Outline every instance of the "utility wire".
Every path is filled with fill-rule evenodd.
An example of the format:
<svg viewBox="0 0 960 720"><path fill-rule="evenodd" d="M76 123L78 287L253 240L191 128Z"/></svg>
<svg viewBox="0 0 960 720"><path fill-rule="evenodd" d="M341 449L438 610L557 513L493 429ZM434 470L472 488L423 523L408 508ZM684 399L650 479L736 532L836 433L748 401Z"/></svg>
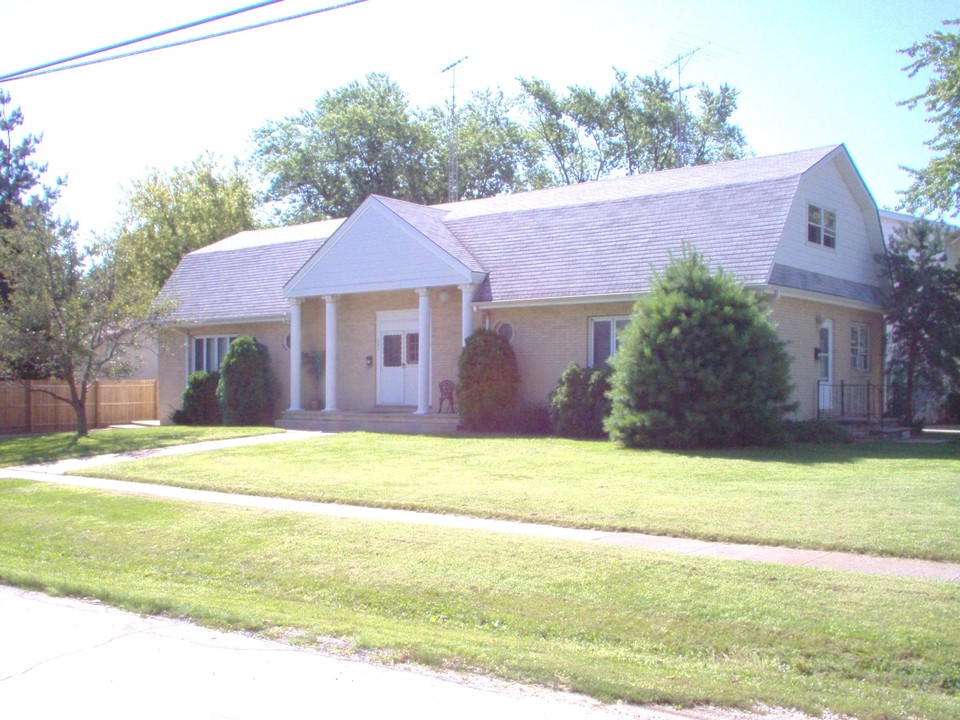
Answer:
<svg viewBox="0 0 960 720"><path fill-rule="evenodd" d="M54 66L59 65L130 45L197 26L280 2L285 0L266 0L256 4L223 13L196 21L180 25L173 28L152 33L133 39L113 44L97 49L28 68L1 76L0 81L8 79Z"/></svg>
<svg viewBox="0 0 960 720"><path fill-rule="evenodd" d="M284 0L268 0L261 3L181 26L78 55L68 58L0 76L0 82L9 82L115 60L202 41L281 23L335 10L365 2L367 0L348 0L342 3L271 20L197 37L119 54L70 64L61 64L164 35L278 2Z"/></svg>

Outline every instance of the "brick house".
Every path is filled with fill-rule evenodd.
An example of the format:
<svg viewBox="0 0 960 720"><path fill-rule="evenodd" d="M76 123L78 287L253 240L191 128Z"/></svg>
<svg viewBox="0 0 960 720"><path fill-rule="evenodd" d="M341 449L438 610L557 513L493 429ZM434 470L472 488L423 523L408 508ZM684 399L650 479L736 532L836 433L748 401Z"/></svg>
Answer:
<svg viewBox="0 0 960 720"><path fill-rule="evenodd" d="M347 219L242 233L185 256L160 295L177 302L160 340L160 413L173 412L191 370L216 368L232 337L249 333L268 346L284 400L280 424L287 426L445 431L455 428L455 418L437 416L440 380L455 379L463 340L479 325L508 337L518 357L523 402L544 404L568 362L597 366L616 350L618 330L626 323L636 297L646 291L654 274L689 246L766 298L789 353L798 418L834 413L851 401L836 389L882 385L884 288L873 257L885 251L877 207L844 145L760 158L753 158L430 207L372 195ZM326 358L322 409L312 409L313 382L303 374L302 351L321 350Z"/></svg>

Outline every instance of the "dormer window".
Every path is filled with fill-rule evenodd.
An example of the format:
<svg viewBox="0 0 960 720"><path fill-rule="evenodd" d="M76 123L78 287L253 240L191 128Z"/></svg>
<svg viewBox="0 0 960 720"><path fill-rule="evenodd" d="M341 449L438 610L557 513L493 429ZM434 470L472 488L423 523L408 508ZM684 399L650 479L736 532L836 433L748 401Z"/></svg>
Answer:
<svg viewBox="0 0 960 720"><path fill-rule="evenodd" d="M836 248L836 213L811 204L808 204L808 241L825 247Z"/></svg>

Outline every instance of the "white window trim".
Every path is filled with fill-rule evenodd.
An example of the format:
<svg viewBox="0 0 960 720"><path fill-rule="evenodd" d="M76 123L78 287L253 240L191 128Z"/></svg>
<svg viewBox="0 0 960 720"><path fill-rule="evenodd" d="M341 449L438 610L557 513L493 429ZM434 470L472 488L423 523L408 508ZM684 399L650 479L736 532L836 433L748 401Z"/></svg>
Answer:
<svg viewBox="0 0 960 720"><path fill-rule="evenodd" d="M588 335L588 367L596 367L594 342L595 332L594 328L596 322L609 322L611 335L610 339L611 357L616 354L619 343L619 337L616 328L618 322L623 321L626 325L630 320L630 315L625 315L621 316L601 316L589 318Z"/></svg>
<svg viewBox="0 0 960 720"><path fill-rule="evenodd" d="M807 244L814 245L831 250L835 250L838 239L838 214L836 210L812 202L808 202L806 220L807 229L806 233L807 237ZM833 245L828 245L824 242L825 234L827 231L824 214L830 212L834 218ZM821 217L820 224L812 223L810 219L810 211L812 207L820 211ZM818 241L811 241L809 237L809 230L810 226L814 226L818 228Z"/></svg>
<svg viewBox="0 0 960 720"><path fill-rule="evenodd" d="M207 371L207 361L206 349L209 340L214 340L213 346L218 348L217 371L222 364L224 358L219 356L219 340L224 339L227 341L227 349L229 349L230 344L240 336L230 333L225 335L204 335L192 336L190 339L190 373L201 371ZM197 341L203 341L205 349L204 352L204 368L197 368L197 362L196 345Z"/></svg>
<svg viewBox="0 0 960 720"><path fill-rule="evenodd" d="M870 372L870 352L871 348L869 326L861 323L855 323L851 325L851 369L861 372Z"/></svg>

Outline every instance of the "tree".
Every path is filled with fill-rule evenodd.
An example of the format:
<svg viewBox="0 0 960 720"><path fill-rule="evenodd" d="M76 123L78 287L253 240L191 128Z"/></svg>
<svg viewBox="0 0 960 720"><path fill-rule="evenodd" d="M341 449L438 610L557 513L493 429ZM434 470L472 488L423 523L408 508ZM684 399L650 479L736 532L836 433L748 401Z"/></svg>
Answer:
<svg viewBox="0 0 960 720"><path fill-rule="evenodd" d="M730 122L736 109L738 92L725 83L716 92L704 84L696 91L697 107L693 108L679 89L674 89L668 79L660 75L630 77L616 69L614 86L604 96L591 89L575 86L570 87L565 97L541 80L521 80L533 122L532 126L546 149L556 184L568 184L594 180L619 172L634 174L741 158L746 154L746 143L739 127Z"/></svg>
<svg viewBox="0 0 960 720"><path fill-rule="evenodd" d="M548 182L539 146L532 132L512 118L517 102L506 97L502 90L487 90L474 93L462 108L457 108L456 128L459 175L457 198L465 200L490 197L542 187ZM435 171L445 176L449 149L450 107L433 106L429 112L433 130L443 148L442 166Z"/></svg>
<svg viewBox="0 0 960 720"><path fill-rule="evenodd" d="M126 195L126 205L118 231L118 248L125 278L131 282L144 284L157 293L185 254L240 232L254 227L253 210L253 194L246 179L235 166L224 170L211 156L201 156L184 167L176 167L169 175L154 169L143 179L134 182Z"/></svg>
<svg viewBox="0 0 960 720"><path fill-rule="evenodd" d="M615 155L611 148L612 118L607 99L599 97L594 90L571 86L568 97L561 97L547 82L537 79L520 79L520 83L527 97L527 106L533 120L532 127L545 149L553 170L551 184L572 184L600 179L609 173L615 166Z"/></svg>
<svg viewBox="0 0 960 720"><path fill-rule="evenodd" d="M698 252L671 262L655 280L650 292L638 300L614 358L610 397L613 405L605 426L611 437L629 447L661 447L674 448L764 445L779 441L784 414L790 410L789 358L773 324L767 318L762 301L721 270L712 272Z"/></svg>
<svg viewBox="0 0 960 720"><path fill-rule="evenodd" d="M153 293L119 282L115 246L101 241L85 251L74 240L75 228L72 224L51 218L36 207L14 208L12 227L0 228L0 263L7 273L10 290L0 321L0 379L25 382L20 368L27 366L42 376L66 381L69 394L34 388L70 405L74 409L78 437L87 435L86 406L88 389L95 380L107 374L123 374L126 369L124 359L157 324L159 313L152 305Z"/></svg>
<svg viewBox="0 0 960 720"><path fill-rule="evenodd" d="M901 51L912 60L904 69L912 79L922 72L928 71L930 75L925 91L901 103L912 110L922 103L929 116L928 121L937 125L937 134L925 144L940 155L932 159L925 168L919 170L904 168L913 176L913 182L904 194L903 207L916 214L945 214L954 215L960 212L960 90L960 34L949 31L949 26L960 26L960 19L943 21L945 29L928 34L925 39Z"/></svg>
<svg viewBox="0 0 960 720"><path fill-rule="evenodd" d="M908 426L913 424L915 401L921 387L937 393L946 383L958 384L960 378L960 270L945 267L945 242L959 232L941 223L919 220L900 227L894 236L888 240L887 254L877 257L892 289L886 315L892 346L891 372L895 381L902 419Z"/></svg>
<svg viewBox="0 0 960 720"><path fill-rule="evenodd" d="M427 119L411 107L406 95L386 74L368 74L365 83L355 81L340 89L326 92L311 110L303 110L299 116L269 122L255 132L254 164L268 184L265 200L276 205L276 214L282 223L298 223L350 215L369 194L379 194L431 205L446 199L446 166L441 162L442 145Z"/></svg>
<svg viewBox="0 0 960 720"><path fill-rule="evenodd" d="M24 124L21 109L12 107L10 95L0 90L0 228L13 228L18 210L29 206L41 213L47 213L56 202L63 180L57 179L53 188L41 184L41 180L47 165L40 165L32 158L42 138L30 133L25 134L18 142L14 142L14 133ZM4 272L0 270L0 302L6 301L10 288Z"/></svg>

